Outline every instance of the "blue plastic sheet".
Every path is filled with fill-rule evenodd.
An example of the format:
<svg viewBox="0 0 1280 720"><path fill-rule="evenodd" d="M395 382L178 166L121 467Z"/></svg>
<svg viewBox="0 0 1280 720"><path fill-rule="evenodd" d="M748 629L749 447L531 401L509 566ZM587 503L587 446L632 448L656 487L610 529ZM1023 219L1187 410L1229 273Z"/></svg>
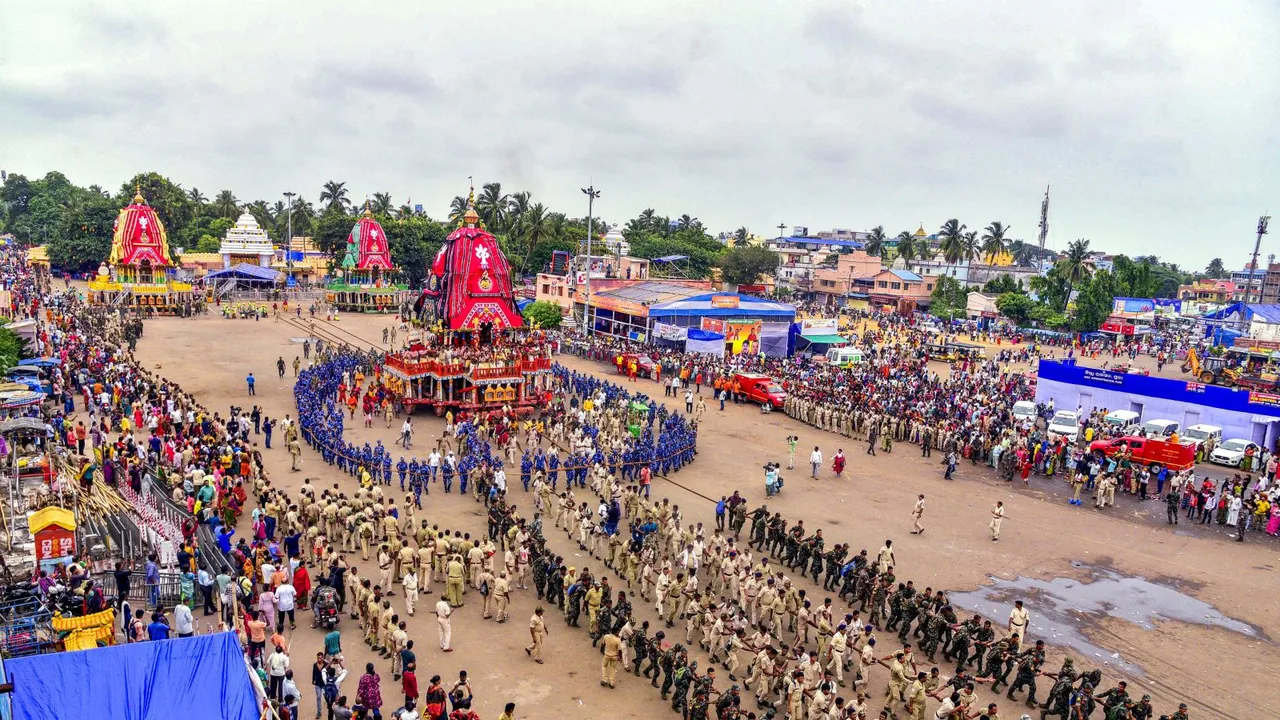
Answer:
<svg viewBox="0 0 1280 720"><path fill-rule="evenodd" d="M110 718L121 720L259 720L259 706L238 641L233 633L226 633L10 659L3 666L15 688L11 696L13 716L25 720L66 720L70 718Z"/></svg>

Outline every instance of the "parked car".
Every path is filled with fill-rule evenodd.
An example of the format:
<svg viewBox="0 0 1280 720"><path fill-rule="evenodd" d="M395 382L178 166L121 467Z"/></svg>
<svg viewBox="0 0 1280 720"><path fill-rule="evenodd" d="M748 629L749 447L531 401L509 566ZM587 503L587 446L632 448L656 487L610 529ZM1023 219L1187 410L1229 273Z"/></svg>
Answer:
<svg viewBox="0 0 1280 720"><path fill-rule="evenodd" d="M1167 438L1180 433L1180 424L1176 421L1165 419L1153 419L1143 424L1142 429L1143 435L1149 438Z"/></svg>
<svg viewBox="0 0 1280 720"><path fill-rule="evenodd" d="M1050 419L1047 430L1050 436L1064 437L1075 443L1079 437L1080 428L1078 415L1073 411L1059 411Z"/></svg>
<svg viewBox="0 0 1280 720"><path fill-rule="evenodd" d="M1252 449L1252 455L1259 455L1260 448L1257 444L1245 439L1233 438L1225 441L1217 445L1210 455L1210 463L1236 467L1240 466L1248 450Z"/></svg>
<svg viewBox="0 0 1280 720"><path fill-rule="evenodd" d="M1014 403L1012 410L1013 421L1019 423L1027 421L1035 422L1037 417L1037 410L1035 402L1031 401L1019 401Z"/></svg>
<svg viewBox="0 0 1280 720"><path fill-rule="evenodd" d="M1116 410L1109 413L1103 418L1103 422L1110 435L1133 435L1138 431L1139 427L1140 416L1137 412L1125 410Z"/></svg>
<svg viewBox="0 0 1280 720"><path fill-rule="evenodd" d="M1190 445L1197 450L1206 443L1210 443L1215 446L1221 442L1223 434L1220 427L1204 424L1198 424L1187 427L1180 435L1180 442Z"/></svg>

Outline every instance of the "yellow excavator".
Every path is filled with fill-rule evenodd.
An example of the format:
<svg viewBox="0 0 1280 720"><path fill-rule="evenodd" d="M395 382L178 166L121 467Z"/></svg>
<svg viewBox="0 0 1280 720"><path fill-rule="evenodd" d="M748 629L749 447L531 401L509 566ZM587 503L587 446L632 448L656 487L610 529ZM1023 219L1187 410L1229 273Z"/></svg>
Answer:
<svg viewBox="0 0 1280 720"><path fill-rule="evenodd" d="M1190 373L1200 382L1204 384L1215 384L1233 386L1240 380L1241 373L1238 369L1230 367L1226 358L1207 355L1201 357L1195 347L1188 351L1187 356L1180 369L1185 373Z"/></svg>

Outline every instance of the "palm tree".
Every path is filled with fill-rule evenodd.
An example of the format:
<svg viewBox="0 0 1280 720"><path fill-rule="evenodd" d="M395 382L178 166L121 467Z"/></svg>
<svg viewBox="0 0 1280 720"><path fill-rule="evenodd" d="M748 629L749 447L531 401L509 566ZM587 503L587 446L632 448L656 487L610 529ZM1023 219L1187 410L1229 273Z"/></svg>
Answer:
<svg viewBox="0 0 1280 720"><path fill-rule="evenodd" d="M966 250L964 236L967 227L954 218L946 221L939 230L940 243L939 248L946 263L950 265L955 265L964 257Z"/></svg>
<svg viewBox="0 0 1280 720"><path fill-rule="evenodd" d="M994 221L985 228L982 238L981 253L987 264L993 264L995 259L1007 251L1006 241L1005 237L1010 228L999 221Z"/></svg>
<svg viewBox="0 0 1280 720"><path fill-rule="evenodd" d="M381 215L390 215L393 208L391 196L389 193L379 192L375 192L370 203L370 208L373 213Z"/></svg>
<svg viewBox="0 0 1280 720"><path fill-rule="evenodd" d="M640 213L637 219L641 224L642 229L653 232L660 229L655 226L658 219L655 209L647 208Z"/></svg>
<svg viewBox="0 0 1280 720"><path fill-rule="evenodd" d="M967 262L971 262L979 257L980 251L980 246L977 231L969 231L963 234L963 254L962 259Z"/></svg>
<svg viewBox="0 0 1280 720"><path fill-rule="evenodd" d="M915 236L909 231L904 230L897 235L897 254L907 265L919 255L923 251L927 251L927 240L924 241L926 247L922 248L917 246L917 242Z"/></svg>
<svg viewBox="0 0 1280 720"><path fill-rule="evenodd" d="M291 212L277 216L277 229L283 229L279 223L287 223L291 215L293 234L297 236L309 235L312 229L315 215L314 205L298 196L293 200Z"/></svg>
<svg viewBox="0 0 1280 720"><path fill-rule="evenodd" d="M733 234L733 245L736 247L744 247L748 245L749 233L748 229L744 226L740 226Z"/></svg>
<svg viewBox="0 0 1280 720"><path fill-rule="evenodd" d="M232 218L237 217L239 210L237 200L234 194L231 190L221 190L214 199L214 207L215 211L219 217Z"/></svg>
<svg viewBox="0 0 1280 720"><path fill-rule="evenodd" d="M508 200L504 227L510 230L519 226L523 215L530 210L530 200L531 194L527 191L522 191L510 195Z"/></svg>
<svg viewBox="0 0 1280 720"><path fill-rule="evenodd" d="M875 226L868 234L864 249L869 255L876 256L880 256L884 248L884 245L888 238L885 233L883 226Z"/></svg>
<svg viewBox="0 0 1280 720"><path fill-rule="evenodd" d="M272 228L273 220L272 214L265 201L258 200L251 203L246 207L246 211L252 215L262 229L267 230Z"/></svg>
<svg viewBox="0 0 1280 720"><path fill-rule="evenodd" d="M188 199L196 206L197 211L202 211L207 200L207 198L196 188L192 188L187 194Z"/></svg>
<svg viewBox="0 0 1280 720"><path fill-rule="evenodd" d="M461 196L455 196L451 202L448 217L450 224L461 225L463 217L466 212L468 203L468 198Z"/></svg>
<svg viewBox="0 0 1280 720"><path fill-rule="evenodd" d="M569 229L569 221L565 214L560 212L553 212L548 215L548 222L551 238L557 240L564 239Z"/></svg>
<svg viewBox="0 0 1280 720"><path fill-rule="evenodd" d="M1008 244L1008 250L1012 256L1015 265L1025 266L1031 264L1037 255L1038 247L1022 240L1015 240Z"/></svg>
<svg viewBox="0 0 1280 720"><path fill-rule="evenodd" d="M700 223L696 217L692 217L687 214L682 214L676 223L679 230L685 230L699 226L700 226Z"/></svg>
<svg viewBox="0 0 1280 720"><path fill-rule="evenodd" d="M536 203L523 213L520 220L519 232L525 244L525 250L521 265L521 274L523 274L528 258L534 251L538 244L552 238L552 227L546 207L541 203Z"/></svg>
<svg viewBox="0 0 1280 720"><path fill-rule="evenodd" d="M399 206L396 211L396 214L398 218L402 219L410 217L413 213L412 208L407 204Z"/></svg>
<svg viewBox="0 0 1280 720"><path fill-rule="evenodd" d="M501 183L486 183L482 188L482 193L476 202L478 213L487 226L496 228L501 226L505 218L509 197L502 193Z"/></svg>
<svg viewBox="0 0 1280 720"><path fill-rule="evenodd" d="M324 205L326 211L335 211L345 213L349 205L349 201L348 192L345 186L345 182L328 181L324 184L323 189L320 195L319 202Z"/></svg>
<svg viewBox="0 0 1280 720"><path fill-rule="evenodd" d="M1062 267L1063 277L1073 288L1088 280L1091 274L1091 270L1088 264L1090 240L1084 239L1077 239L1069 244L1065 257L1057 263Z"/></svg>

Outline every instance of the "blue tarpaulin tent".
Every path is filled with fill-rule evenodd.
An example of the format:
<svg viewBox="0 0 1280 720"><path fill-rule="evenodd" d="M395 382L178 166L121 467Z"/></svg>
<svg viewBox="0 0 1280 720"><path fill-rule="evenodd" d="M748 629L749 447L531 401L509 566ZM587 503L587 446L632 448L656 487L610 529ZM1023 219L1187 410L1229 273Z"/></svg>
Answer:
<svg viewBox="0 0 1280 720"><path fill-rule="evenodd" d="M9 659L3 664L7 679L16 687L11 696L13 717L25 720L66 720L70 718L112 718L124 720L260 720L259 702L235 633L225 633Z"/></svg>

